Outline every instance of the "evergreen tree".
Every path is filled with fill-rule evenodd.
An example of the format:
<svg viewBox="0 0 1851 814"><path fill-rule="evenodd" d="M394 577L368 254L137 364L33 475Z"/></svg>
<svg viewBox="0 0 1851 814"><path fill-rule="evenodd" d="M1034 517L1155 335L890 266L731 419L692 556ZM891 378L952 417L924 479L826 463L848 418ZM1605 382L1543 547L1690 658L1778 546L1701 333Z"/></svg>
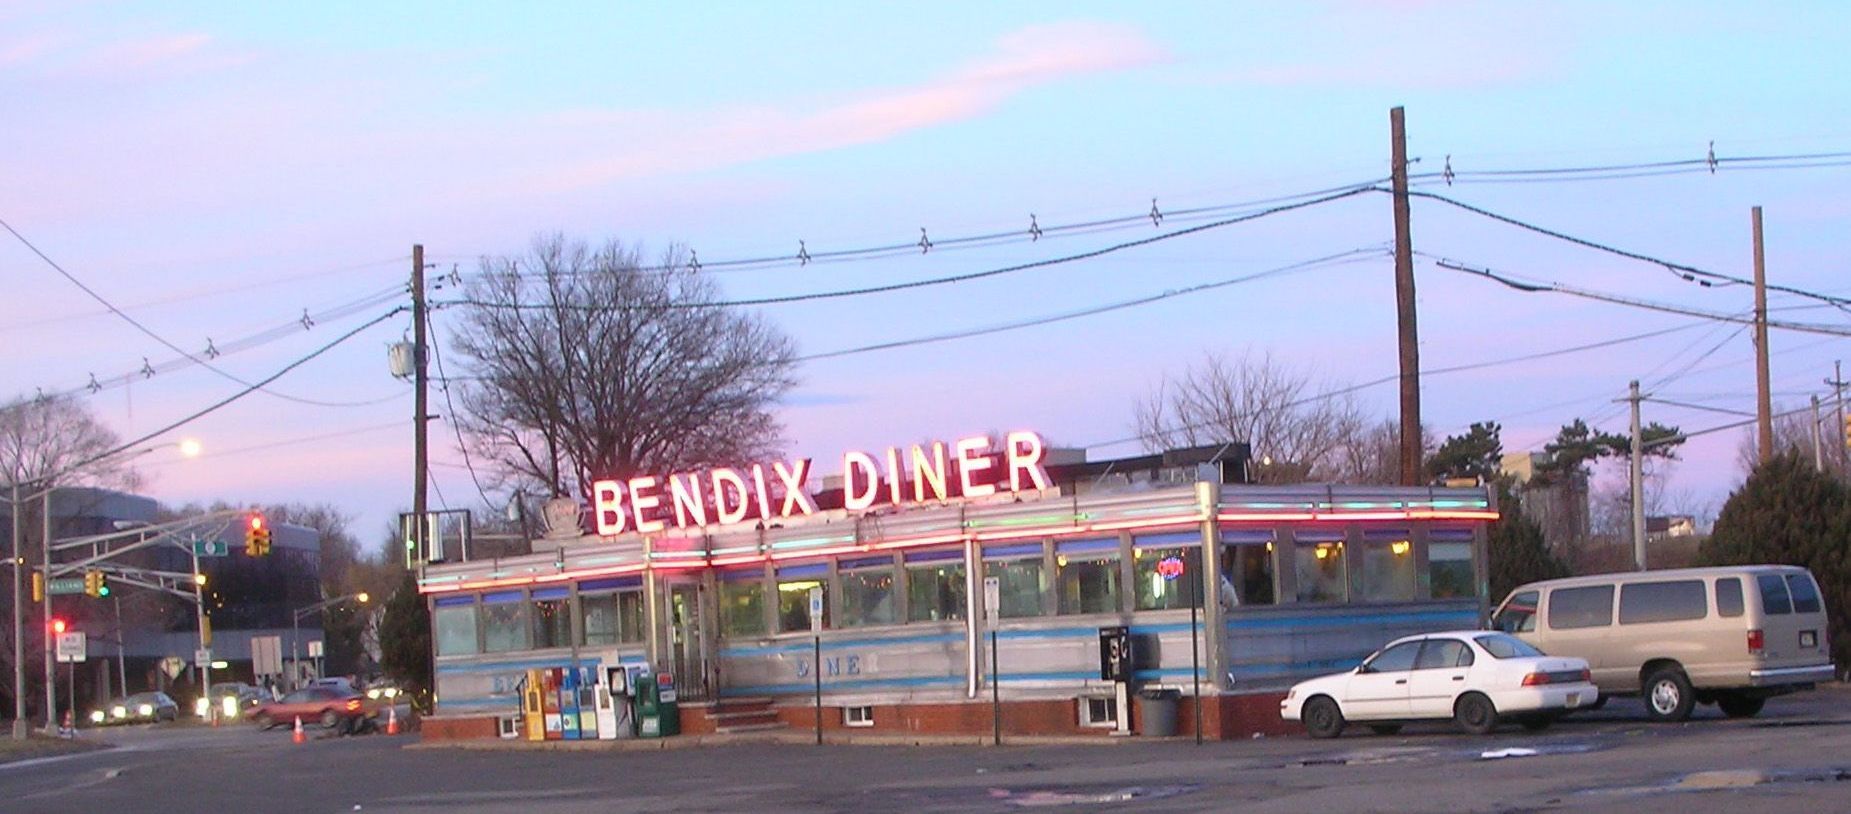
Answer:
<svg viewBox="0 0 1851 814"><path fill-rule="evenodd" d="M1851 488L1817 471L1799 454L1789 450L1754 468L1747 481L1728 498L1709 538L1700 549L1699 560L1706 565L1783 564L1803 566L1811 570L1819 584L1830 620L1829 634L1836 663L1851 664L1851 625L1846 625L1846 613L1851 610L1851 556L1846 549L1851 540Z"/></svg>
<svg viewBox="0 0 1851 814"><path fill-rule="evenodd" d="M403 579L386 604L379 631L382 666L388 675L411 692L414 704L429 710L433 688L431 668L432 648L431 618L423 597L418 591L414 572L407 571Z"/></svg>
<svg viewBox="0 0 1851 814"><path fill-rule="evenodd" d="M1513 493L1506 481L1500 480L1497 485L1501 518L1489 525L1488 536L1490 600L1494 604L1501 601L1515 587L1533 581L1558 578L1570 575L1568 567L1551 554L1546 544L1541 526L1521 511L1520 499Z"/></svg>
<svg viewBox="0 0 1851 814"><path fill-rule="evenodd" d="M1430 478L1480 478L1486 483L1498 477L1503 450L1500 437L1501 427L1497 422L1474 422L1465 435L1449 436L1429 459L1427 464Z"/></svg>

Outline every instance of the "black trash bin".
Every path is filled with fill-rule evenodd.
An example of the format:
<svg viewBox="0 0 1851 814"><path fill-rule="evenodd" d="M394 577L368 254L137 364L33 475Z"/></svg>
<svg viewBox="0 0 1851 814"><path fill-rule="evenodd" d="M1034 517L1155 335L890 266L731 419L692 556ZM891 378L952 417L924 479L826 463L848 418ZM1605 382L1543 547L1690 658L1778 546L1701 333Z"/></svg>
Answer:
<svg viewBox="0 0 1851 814"><path fill-rule="evenodd" d="M1150 737L1170 737L1176 734L1178 714L1181 694L1179 690L1157 688L1141 689L1137 694L1137 707L1140 735Z"/></svg>

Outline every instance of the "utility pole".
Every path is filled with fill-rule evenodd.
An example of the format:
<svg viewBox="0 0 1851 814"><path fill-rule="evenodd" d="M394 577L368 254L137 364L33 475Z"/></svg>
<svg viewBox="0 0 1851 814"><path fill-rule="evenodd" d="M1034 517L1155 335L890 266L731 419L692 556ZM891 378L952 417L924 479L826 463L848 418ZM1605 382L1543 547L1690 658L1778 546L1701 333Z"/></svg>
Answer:
<svg viewBox="0 0 1851 814"><path fill-rule="evenodd" d="M1843 378L1841 361L1835 360L1833 379L1825 381L1826 385L1832 387L1834 392L1836 419L1834 432L1846 426L1846 416L1844 400L1844 393L1847 383ZM1836 444L1840 473L1851 472L1851 463L1847 463L1851 455L1851 438L1846 438L1844 443Z"/></svg>
<svg viewBox="0 0 1851 814"><path fill-rule="evenodd" d="M1642 399L1638 380L1632 380L1629 386L1631 444L1630 455L1631 517L1635 564L1638 571L1647 570L1646 542L1646 518L1644 502L1643 473L1643 444L1640 412Z"/></svg>
<svg viewBox="0 0 1851 814"><path fill-rule="evenodd" d="M426 337L426 312L423 247L420 243L412 246L412 264L411 289L413 322L414 408L414 478L412 540L416 559L428 558L427 501L428 452L427 439L427 391L428 379Z"/></svg>
<svg viewBox="0 0 1851 814"><path fill-rule="evenodd" d="M23 608L22 573L25 569L22 547L22 508L19 484L16 477L11 487L10 517L12 552L14 567L12 571L13 622L14 710L13 737L18 740L25 740L29 735L25 712L25 676L23 640Z"/></svg>
<svg viewBox="0 0 1851 814"><path fill-rule="evenodd" d="M43 598L41 628L45 645L43 650L46 706L46 733L55 733L57 728L55 674L55 641L51 631L51 592L52 566L51 549L53 525L52 520L53 497L56 489L48 484L43 494L42 525L42 548Z"/></svg>
<svg viewBox="0 0 1851 814"><path fill-rule="evenodd" d="M1810 440L1812 445L1815 468L1818 472L1825 472L1822 435L1820 427L1820 399L1816 394L1811 397L1811 429Z"/></svg>
<svg viewBox="0 0 1851 814"><path fill-rule="evenodd" d="M1751 209L1753 240L1755 344L1756 348L1758 461L1765 464L1774 455L1774 440L1771 404L1765 271L1762 210L1759 205Z"/></svg>
<svg viewBox="0 0 1851 814"><path fill-rule="evenodd" d="M1402 485L1414 486L1421 483L1423 445L1421 434L1418 340L1410 225L1406 138L1403 107L1396 106L1390 110L1391 134L1391 178L1395 241L1395 282L1397 310L1400 388L1400 478Z"/></svg>

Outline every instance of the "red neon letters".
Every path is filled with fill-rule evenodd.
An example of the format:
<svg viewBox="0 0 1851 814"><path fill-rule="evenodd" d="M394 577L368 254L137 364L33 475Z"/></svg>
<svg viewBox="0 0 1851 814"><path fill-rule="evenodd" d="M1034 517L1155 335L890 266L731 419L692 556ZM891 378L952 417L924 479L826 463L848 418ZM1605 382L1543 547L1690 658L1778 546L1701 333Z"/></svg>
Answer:
<svg viewBox="0 0 1851 814"><path fill-rule="evenodd" d="M591 499L597 534L607 536L633 531L648 534L674 528L738 523L750 516L785 518L817 514L818 506L807 485L812 469L811 459L798 459L789 463L754 464L744 471L721 467L707 472L599 480L593 484ZM849 450L843 457L843 507L851 512L870 509L883 494L891 504L942 502L961 497L981 497L996 493L1005 483L1011 492L1049 488L1050 482L1043 464L1047 450L1040 436L1030 431L1009 432L998 451L984 435L961 439L948 447L944 442L888 448L880 456Z"/></svg>

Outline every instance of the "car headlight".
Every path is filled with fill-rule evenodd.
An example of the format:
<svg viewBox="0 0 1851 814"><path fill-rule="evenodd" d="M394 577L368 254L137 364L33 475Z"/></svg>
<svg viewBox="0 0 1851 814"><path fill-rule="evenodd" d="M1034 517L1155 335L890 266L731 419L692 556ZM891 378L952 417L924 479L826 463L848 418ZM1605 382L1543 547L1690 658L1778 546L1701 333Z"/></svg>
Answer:
<svg viewBox="0 0 1851 814"><path fill-rule="evenodd" d="M366 694L369 699L378 699L382 692L378 689L369 689Z"/></svg>
<svg viewBox="0 0 1851 814"><path fill-rule="evenodd" d="M148 716L153 714L153 706L146 704L138 706L138 714L142 716Z"/></svg>
<svg viewBox="0 0 1851 814"><path fill-rule="evenodd" d="M111 711L112 717L119 719L126 717L127 711L125 707L121 706L116 706Z"/></svg>
<svg viewBox="0 0 1851 814"><path fill-rule="evenodd" d="M196 701L195 710L197 717L206 718L210 716L210 699L202 697Z"/></svg>
<svg viewBox="0 0 1851 814"><path fill-rule="evenodd" d="M385 689L384 693L387 698L394 698L399 694L399 690L395 687Z"/></svg>
<svg viewBox="0 0 1851 814"><path fill-rule="evenodd" d="M90 720L95 723L101 723L105 721L105 713L101 710L95 710L90 713Z"/></svg>

